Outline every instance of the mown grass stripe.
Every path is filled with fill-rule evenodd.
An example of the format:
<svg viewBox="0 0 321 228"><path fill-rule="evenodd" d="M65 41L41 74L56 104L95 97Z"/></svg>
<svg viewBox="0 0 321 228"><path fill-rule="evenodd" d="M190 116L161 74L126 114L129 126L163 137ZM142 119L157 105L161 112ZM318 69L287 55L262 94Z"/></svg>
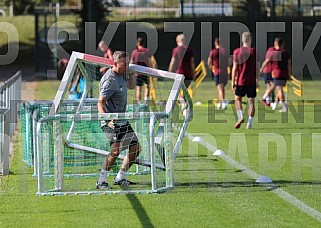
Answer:
<svg viewBox="0 0 321 228"><path fill-rule="evenodd" d="M279 197L305 213L320 222L321 222L321 212L320 212L313 208L309 206L292 195L285 191L281 188L274 184L270 184L265 186L269 189ZM227 155L223 155L219 157L221 158L231 166L241 171L248 176L253 179L256 180L256 179L261 176L254 171L239 163L232 158ZM214 153L218 148L205 141L200 137L199 143L206 148ZM195 137L191 134L186 132L185 136L190 140L191 140Z"/></svg>

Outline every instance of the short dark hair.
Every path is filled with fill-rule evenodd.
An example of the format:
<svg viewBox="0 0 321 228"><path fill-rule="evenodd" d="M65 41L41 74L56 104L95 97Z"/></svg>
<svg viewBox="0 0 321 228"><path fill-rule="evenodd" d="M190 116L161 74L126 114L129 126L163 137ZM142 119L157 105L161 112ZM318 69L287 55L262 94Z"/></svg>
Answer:
<svg viewBox="0 0 321 228"><path fill-rule="evenodd" d="M282 46L284 44L284 40L282 38L278 37L274 39L276 40L274 41L279 45L277 46Z"/></svg>
<svg viewBox="0 0 321 228"><path fill-rule="evenodd" d="M137 45L142 46L145 44L144 39L140 37L138 38L137 39Z"/></svg>

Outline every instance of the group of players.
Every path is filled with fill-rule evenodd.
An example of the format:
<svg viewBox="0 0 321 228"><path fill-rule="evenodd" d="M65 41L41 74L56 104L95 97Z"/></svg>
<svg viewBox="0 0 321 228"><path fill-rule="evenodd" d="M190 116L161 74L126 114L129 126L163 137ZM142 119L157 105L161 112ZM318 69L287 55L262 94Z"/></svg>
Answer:
<svg viewBox="0 0 321 228"><path fill-rule="evenodd" d="M233 64L231 72L231 87L234 91L235 95L235 104L237 116L237 121L234 126L237 130L244 121L242 102L243 97L247 96L248 100L248 118L247 129L252 128L255 111L255 104L254 100L257 95L257 89L259 85L259 71L264 74L266 84L268 85L267 89L261 101L264 105L269 106L275 109L279 100L281 107L280 112L286 112L287 108L284 99L283 89L290 74L290 56L284 48L284 42L279 38L275 39L274 46L268 49L265 60L260 67L257 59L257 54L255 48L251 47L252 40L250 32L244 32L241 37L242 41L242 46L234 50L233 55ZM148 50L144 46L144 39L138 38L137 43L137 47L129 57L126 52L120 51L112 52L103 41L99 43L99 48L105 53L104 57L113 59L113 66L109 69L100 69L104 74L100 82L100 90L98 102L98 111L101 113L120 113L125 112L127 103L127 89L134 89L136 86L136 99L138 104L141 103L141 96L142 86L145 86L144 101L146 103L149 96L149 84L147 76L141 75L128 75L127 70L130 63L151 67L151 55ZM126 186L136 184L124 178L127 171L135 161L141 150L138 138L127 120L109 120L101 122L101 126L111 146L111 152L105 159L96 186L97 189L109 189L110 187L107 181L108 172L113 166L117 158L123 149L128 148L129 152L125 157L119 171L114 179L114 184ZM218 91L219 99L219 107L223 107L226 102L225 97L225 87L228 81L228 52L222 47L218 38L214 41L214 49L210 51L208 59L208 65L213 72L213 77ZM194 61L194 54L191 48L185 45L185 39L183 34L179 34L176 38L177 47L173 48L171 60L169 67L169 71L185 75L184 83L187 88L194 79L195 64ZM271 103L270 96L276 88L277 92L275 103ZM180 97L179 100L182 106L186 105L184 99Z"/></svg>
<svg viewBox="0 0 321 228"><path fill-rule="evenodd" d="M255 112L255 99L259 85L259 77L260 73L263 74L267 88L261 100L261 101L266 107L270 107L275 111L279 102L281 106L280 112L286 112L287 110L283 91L283 87L286 85L286 81L290 78L291 72L291 62L289 53L284 48L284 41L280 38L276 38L274 42L274 46L269 48L266 53L265 59L260 67L255 48L251 47L252 40L250 32L244 32L242 35L242 46L234 50L233 55L233 64L231 72L231 87L234 91L235 95L235 104L237 116L237 121L234 126L237 130L244 121L242 102L243 97L247 96L248 100L248 122L246 128L251 129L253 124L253 120ZM219 98L218 108L224 108L225 101L225 89L228 79L227 66L228 68L228 55L223 47L220 47L220 42L217 37L214 42L215 47L210 53L208 59L208 66L212 69L215 83L217 87ZM274 90L276 90L276 95L275 100L273 99Z"/></svg>
<svg viewBox="0 0 321 228"><path fill-rule="evenodd" d="M244 96L248 96L248 122L246 128L248 129L252 128L255 111L255 103L254 99L257 94L259 75L263 75L267 87L261 101L266 107L271 107L274 111L279 103L281 107L280 112L286 112L287 110L283 89L291 74L291 65L290 56L284 47L284 41L280 38L276 38L274 42L274 46L269 48L266 53L265 59L260 67L255 48L251 47L252 41L251 34L245 31L242 35L242 46L234 50L233 55L233 63L231 72L231 87L234 91L235 95L235 106L238 119L234 126L237 130L244 121L243 113L242 100ZM213 77L218 94L217 109L226 109L228 102L225 98L225 88L227 84L229 76L228 68L229 64L229 55L224 47L221 46L219 37L214 39L214 47L210 52L208 58L207 63L213 74ZM172 55L169 67L169 71L185 75L184 83L187 89L194 79L195 63L193 50L185 44L185 39L183 34L179 34L176 38L177 47L172 50ZM145 46L143 38L137 38L137 47L132 53L130 57L130 63L151 67L151 55ZM149 81L147 76L136 75L136 100L139 105L141 103L142 91L144 85L144 103L146 104L149 97ZM99 45L100 49L105 52L105 57L112 58L112 53L103 40ZM179 97L183 110L186 105L184 99ZM274 91L276 91L276 97L274 97Z"/></svg>

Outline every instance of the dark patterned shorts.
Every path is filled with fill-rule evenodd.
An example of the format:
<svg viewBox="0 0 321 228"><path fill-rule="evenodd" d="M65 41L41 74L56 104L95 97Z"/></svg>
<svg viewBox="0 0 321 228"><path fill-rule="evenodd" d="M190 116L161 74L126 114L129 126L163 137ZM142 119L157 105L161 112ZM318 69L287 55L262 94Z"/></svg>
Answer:
<svg viewBox="0 0 321 228"><path fill-rule="evenodd" d="M134 131L129 123L128 123L124 125L120 125L114 124L115 128L113 129L107 126L103 126L102 128L107 138L111 145L116 142L121 142L123 146L129 146L133 145L138 144L138 139Z"/></svg>

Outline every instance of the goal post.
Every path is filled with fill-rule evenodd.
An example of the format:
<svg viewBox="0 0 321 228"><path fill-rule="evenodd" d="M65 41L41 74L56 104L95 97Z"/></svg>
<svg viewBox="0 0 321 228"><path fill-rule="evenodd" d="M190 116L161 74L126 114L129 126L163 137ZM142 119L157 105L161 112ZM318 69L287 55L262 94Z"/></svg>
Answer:
<svg viewBox="0 0 321 228"><path fill-rule="evenodd" d="M142 74L157 79L157 91L155 91L158 102L150 102L146 105L137 106L135 98L135 91L128 91L127 108L125 113L98 113L97 104L97 98L99 94L99 82L102 75L99 70L102 67L112 68L112 62L104 58L77 52L73 52L55 98L45 110L41 105L33 109L38 111L37 121L33 125L34 132L35 148L34 154L38 180L38 195L92 194L125 193L158 193L173 188L173 160L176 156L189 122L192 118L193 110L192 101L183 83L184 77L183 75L133 64L129 65L129 72ZM100 127L101 120L128 121L133 128L138 138L141 148L141 153L135 162L137 167L132 166L128 173L134 173L133 180L139 184L126 189L117 188L110 190L95 190L95 185L98 175L98 170L102 164L104 157L110 153L110 148L105 134ZM80 72L85 79L85 90L81 98L76 101L67 100L69 87L76 72ZM177 99L181 90L187 105L183 113ZM119 160L122 160L128 151L126 149L119 155ZM94 98L87 98L89 91Z"/></svg>

